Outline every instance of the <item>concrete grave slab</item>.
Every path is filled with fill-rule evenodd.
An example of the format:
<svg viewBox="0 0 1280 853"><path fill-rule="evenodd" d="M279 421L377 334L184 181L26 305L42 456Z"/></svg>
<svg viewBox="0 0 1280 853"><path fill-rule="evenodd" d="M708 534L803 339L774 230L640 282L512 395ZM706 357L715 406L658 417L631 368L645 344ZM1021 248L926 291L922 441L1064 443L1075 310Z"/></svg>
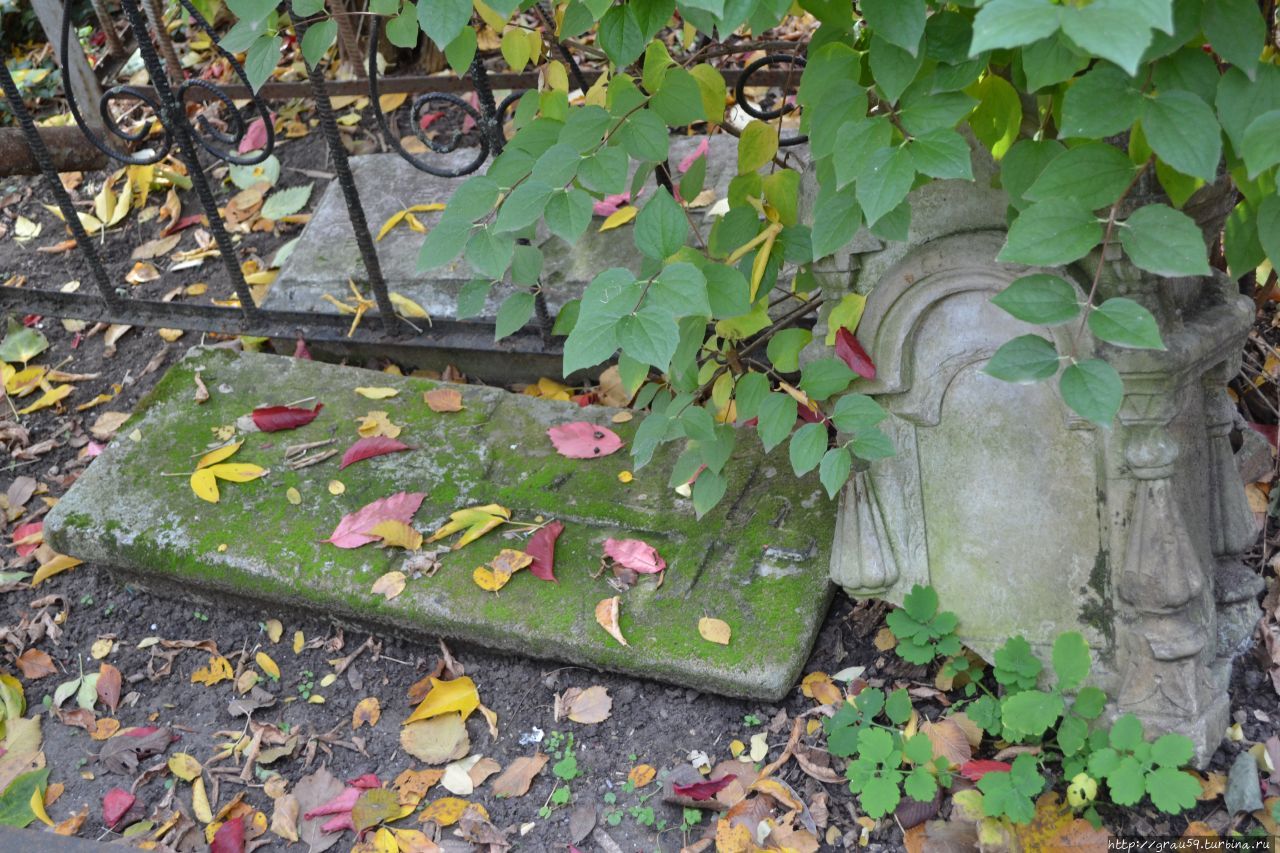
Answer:
<svg viewBox="0 0 1280 853"><path fill-rule="evenodd" d="M336 308L322 297L326 294L349 300L348 279L367 279L340 189L333 181L326 188L296 246L282 268L263 305L265 309L293 310L336 313ZM539 243L545 255L543 280L549 306L553 314L566 302L580 297L587 284L603 269L618 265L639 269L642 259L628 231L598 233L600 217L573 249L558 238L543 232ZM416 301L436 320L456 320L459 290L475 277L464 259L423 275L415 267L424 236L401 224L388 233L376 246L387 287ZM376 231L390 216L413 205L447 201L464 178L439 178L420 171L395 153L352 157L351 166L370 227ZM706 185L724 196L731 178L736 174L736 139L718 134L710 139ZM499 304L514 290L510 284L494 287L482 314L467 321L492 328ZM701 137L673 138L669 160L673 166L697 147ZM474 158L474 149L461 149L440 158L444 164L463 165ZM440 212L414 214L428 228L438 221ZM641 196L641 203L652 191L652 181Z"/></svg>
<svg viewBox="0 0 1280 853"><path fill-rule="evenodd" d="M629 442L639 421L611 424L613 410L553 402L477 386L457 386L466 407L458 413L433 414L422 395L438 383L283 357L194 349L165 376L111 444L53 509L45 523L45 537L58 550L120 571L184 599L249 600L274 617L302 608L352 623L418 636L443 636L495 649L659 679L729 695L778 700L792 687L808 655L832 595L828 577L835 512L815 476L796 480L782 451L766 456L745 446L727 468L731 484L721 505L701 520L667 482L677 448L669 445L627 485L617 475L632 466L626 449L602 459L572 460L557 455L544 432L551 425L583 420L610 426ZM524 539L497 529L462 550L445 553L434 576L411 577L404 592L388 602L370 590L378 576L405 567L405 552L368 545L348 551L323 542L344 515L401 490L427 494L414 525L429 534L459 508L498 502L520 522L557 518L566 525L555 554L558 583L543 582L524 570L496 595L476 587L470 576L504 547L520 548ZM235 459L272 469L257 482L225 484L217 505L196 498L186 476L159 476L190 471L218 427L233 423L257 405L286 403L313 396L325 406L315 422L291 432L248 434ZM285 465L286 446L331 438L342 451L357 438L355 418L383 409L414 450L366 460L339 472L338 457L297 471ZM650 576L620 594L598 573L604 538L644 538L669 564L663 584ZM622 647L595 623L594 606L612 595L621 595L621 629L631 645ZM727 647L700 638L697 622L704 614L726 620L734 633ZM353 393L356 386L394 386L397 396L376 402ZM213 396L201 406L192 401L197 372ZM346 485L339 496L326 487L335 478ZM291 486L303 499L295 506L285 496Z"/></svg>

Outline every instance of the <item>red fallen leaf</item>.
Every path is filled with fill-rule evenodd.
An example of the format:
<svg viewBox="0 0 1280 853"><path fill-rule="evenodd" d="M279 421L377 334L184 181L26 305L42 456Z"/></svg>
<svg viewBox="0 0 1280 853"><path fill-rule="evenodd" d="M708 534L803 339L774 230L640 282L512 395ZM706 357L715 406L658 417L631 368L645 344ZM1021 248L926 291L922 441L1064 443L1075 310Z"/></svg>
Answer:
<svg viewBox="0 0 1280 853"><path fill-rule="evenodd" d="M348 780L348 785L354 787L364 789L373 789L381 787L381 782L378 776L372 773L367 773L355 779Z"/></svg>
<svg viewBox="0 0 1280 853"><path fill-rule="evenodd" d="M353 463L366 459L411 449L410 447L397 440L384 436L376 436L358 439L344 454L339 467L340 471Z"/></svg>
<svg viewBox="0 0 1280 853"><path fill-rule="evenodd" d="M589 393L587 394L581 394L571 397L571 400L581 408L584 408L596 401L594 399L594 394Z"/></svg>
<svg viewBox="0 0 1280 853"><path fill-rule="evenodd" d="M168 226L161 232L161 236L168 236L172 234L202 223L206 221L206 216L203 214L193 214L176 220Z"/></svg>
<svg viewBox="0 0 1280 853"><path fill-rule="evenodd" d="M103 797L102 806L104 823L109 828L114 828L132 808L136 801L135 796L126 790L116 787L108 791Z"/></svg>
<svg viewBox="0 0 1280 853"><path fill-rule="evenodd" d="M587 459L607 456L621 449L623 445L622 439L607 427L599 426L583 421L579 421L550 428L547 433L558 453L568 458Z"/></svg>
<svg viewBox="0 0 1280 853"><path fill-rule="evenodd" d="M145 727L135 727L122 730L117 734L124 736L138 738L146 738L161 730L155 726L147 726Z"/></svg>
<svg viewBox="0 0 1280 853"><path fill-rule="evenodd" d="M665 570L667 564L654 548L641 540L633 539L618 540L607 538L604 544L604 554L623 566L643 574L654 574Z"/></svg>
<svg viewBox="0 0 1280 853"><path fill-rule="evenodd" d="M967 761L960 769L961 775L973 782L977 782L988 773L997 772L1011 772L1012 765L1008 762L986 759Z"/></svg>
<svg viewBox="0 0 1280 853"><path fill-rule="evenodd" d="M712 798L720 791L737 778L736 774L727 774L717 779L697 782L685 785L675 784L672 789L676 795L687 797L694 800L708 800Z"/></svg>
<svg viewBox="0 0 1280 853"><path fill-rule="evenodd" d="M556 541L565 528L560 521L556 520L548 523L535 532L528 541L524 550L534 560L529 566L530 573L542 580L549 581L556 581L554 574L554 553Z"/></svg>
<svg viewBox="0 0 1280 853"><path fill-rule="evenodd" d="M100 672L96 687L97 697L114 713L119 703L122 684L121 672L111 664L103 662L100 667Z"/></svg>
<svg viewBox="0 0 1280 853"><path fill-rule="evenodd" d="M341 548L355 548L374 541L379 538L366 533L382 521L397 520L407 524L419 508L425 497L425 493L412 493L400 492L388 497L377 500L354 512L344 516L329 538L324 541Z"/></svg>
<svg viewBox="0 0 1280 853"><path fill-rule="evenodd" d="M876 367L872 360L853 334L847 328L842 328L837 331L835 351L837 356L843 360L852 370L860 376L867 379L874 379L876 375Z"/></svg>
<svg viewBox="0 0 1280 853"><path fill-rule="evenodd" d="M293 357L306 360L312 360L312 356L303 339L304 338L299 337L296 343Z"/></svg>
<svg viewBox="0 0 1280 853"><path fill-rule="evenodd" d="M39 521L21 525L14 529L11 539L15 543L28 538L42 531L43 522ZM17 554L21 557L26 557L37 549L41 543L42 539L38 539L29 543L16 545Z"/></svg>
<svg viewBox="0 0 1280 853"><path fill-rule="evenodd" d="M806 405L799 405L797 408L797 415L798 419L807 423L820 423L822 420L822 416L814 411Z"/></svg>
<svg viewBox="0 0 1280 853"><path fill-rule="evenodd" d="M223 823L216 832L210 846L210 853L244 853L245 843L243 817L237 817Z"/></svg>
<svg viewBox="0 0 1280 853"><path fill-rule="evenodd" d="M44 318L40 315L36 314L29 314L24 316L22 321L24 326L29 327L34 327Z"/></svg>
<svg viewBox="0 0 1280 853"><path fill-rule="evenodd" d="M261 432L271 432L295 429L310 423L317 417L324 405L319 403L312 409L279 406L261 407L253 410L252 417L255 424Z"/></svg>
<svg viewBox="0 0 1280 853"><path fill-rule="evenodd" d="M443 112L439 111L424 113L421 117L419 123L422 130L428 129L430 125L443 116Z"/></svg>

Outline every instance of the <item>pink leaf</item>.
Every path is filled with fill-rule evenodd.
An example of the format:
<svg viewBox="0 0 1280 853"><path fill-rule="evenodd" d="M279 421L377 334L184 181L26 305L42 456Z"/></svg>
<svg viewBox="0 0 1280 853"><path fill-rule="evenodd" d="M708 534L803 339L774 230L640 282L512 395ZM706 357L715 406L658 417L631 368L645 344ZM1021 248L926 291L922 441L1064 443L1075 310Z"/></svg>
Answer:
<svg viewBox="0 0 1280 853"><path fill-rule="evenodd" d="M568 458L587 459L607 456L619 450L623 445L622 439L608 427L598 426L584 421L580 421L549 428L547 433L558 453Z"/></svg>
<svg viewBox="0 0 1280 853"><path fill-rule="evenodd" d="M593 214L596 216L606 217L614 213L623 206L627 204L631 201L630 193L620 193L606 196L603 200L594 203L593 208Z"/></svg>
<svg viewBox="0 0 1280 853"><path fill-rule="evenodd" d="M402 492L377 500L355 512L344 516L329 538L325 541L341 548L355 548L374 541L378 538L365 533L384 520L397 520L407 524L419 508L425 497L425 493L411 493Z"/></svg>
<svg viewBox="0 0 1280 853"><path fill-rule="evenodd" d="M14 529L10 540L15 542L25 539L42 530L43 522L39 521L21 525ZM35 551L40 545L40 541L35 541L27 544L17 545L16 548L18 556L25 557Z"/></svg>
<svg viewBox="0 0 1280 853"><path fill-rule="evenodd" d="M718 779L698 782L685 785L675 784L671 788L676 795L687 797L694 800L708 800L712 798L720 791L737 778L735 774L726 774Z"/></svg>
<svg viewBox="0 0 1280 853"><path fill-rule="evenodd" d="M324 405L319 403L312 409L279 406L261 407L253 410L252 415L253 421L260 431L267 432L290 430L309 424L317 417Z"/></svg>
<svg viewBox="0 0 1280 853"><path fill-rule="evenodd" d="M303 338L299 337L296 342L295 349L292 357L305 360L312 360L312 356Z"/></svg>
<svg viewBox="0 0 1280 853"><path fill-rule="evenodd" d="M210 853L244 853L245 843L243 817L237 817L223 823L216 832L210 846Z"/></svg>
<svg viewBox="0 0 1280 853"><path fill-rule="evenodd" d="M362 789L375 789L381 787L382 784L377 775L373 773L367 773L355 779L349 780L347 784L350 786Z"/></svg>
<svg viewBox="0 0 1280 853"><path fill-rule="evenodd" d="M530 572L540 579L547 581L555 581L554 570L554 553L556 541L564 529L564 525L557 520L544 525L531 536L525 548L525 553L534 558L529 567Z"/></svg>
<svg viewBox="0 0 1280 853"><path fill-rule="evenodd" d="M397 440L384 436L373 436L359 439L344 453L339 468L343 469L350 465L362 460L379 456L411 449L410 447Z"/></svg>
<svg viewBox="0 0 1280 853"><path fill-rule="evenodd" d="M616 540L608 537L604 543L604 554L619 564L642 574L654 574L665 570L667 564L654 548L641 540L634 539Z"/></svg>
<svg viewBox="0 0 1280 853"><path fill-rule="evenodd" d="M304 814L304 819L311 820L317 817L345 814L349 815L363 789L353 786L347 786L341 793L331 800Z"/></svg>
<svg viewBox="0 0 1280 853"><path fill-rule="evenodd" d="M475 127L475 121L471 116L472 112L465 112L462 128L462 132L465 134ZM478 113L480 109L478 94L473 91L466 96L467 101Z"/></svg>
<svg viewBox="0 0 1280 853"><path fill-rule="evenodd" d="M104 824L109 828L114 828L130 810L136 801L135 795L121 788L117 787L109 790L103 798L102 804Z"/></svg>
<svg viewBox="0 0 1280 853"><path fill-rule="evenodd" d="M238 153L243 154L263 148L267 141L267 129L264 121L260 116L250 124L238 147ZM272 113L271 118L273 122L276 114Z"/></svg>
<svg viewBox="0 0 1280 853"><path fill-rule="evenodd" d="M698 158L705 156L708 152L709 146L709 138L704 136L699 144L694 151L681 160L678 166L678 171L682 174L686 172L691 168Z"/></svg>
<svg viewBox="0 0 1280 853"><path fill-rule="evenodd" d="M96 457L102 453L105 448L102 444L94 441L89 441L85 448L84 455L90 458Z"/></svg>
<svg viewBox="0 0 1280 853"><path fill-rule="evenodd" d="M443 116L444 113L439 111L424 113L419 120L420 125L420 129L424 130L428 129L430 125Z"/></svg>
<svg viewBox="0 0 1280 853"><path fill-rule="evenodd" d="M856 373L866 379L874 379L876 375L876 366L853 334L847 328L842 328L837 331L835 351L837 355Z"/></svg>
<svg viewBox="0 0 1280 853"><path fill-rule="evenodd" d="M995 772L1009 772L1012 768L1011 764L1002 761L982 759L984 760L972 760L963 764L960 769L961 775L973 782L977 782L988 773Z"/></svg>

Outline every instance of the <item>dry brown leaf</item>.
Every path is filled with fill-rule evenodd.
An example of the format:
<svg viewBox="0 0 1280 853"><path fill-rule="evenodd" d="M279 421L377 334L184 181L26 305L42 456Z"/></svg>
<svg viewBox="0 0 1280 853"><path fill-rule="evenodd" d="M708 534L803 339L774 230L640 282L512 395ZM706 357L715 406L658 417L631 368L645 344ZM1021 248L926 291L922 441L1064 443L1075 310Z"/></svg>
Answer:
<svg viewBox="0 0 1280 853"><path fill-rule="evenodd" d="M427 719L414 722L403 727L401 731L401 744L405 751L427 764L443 764L464 757L470 749L470 742L461 714L452 712Z"/></svg>
<svg viewBox="0 0 1280 853"><path fill-rule="evenodd" d="M353 712L352 723L353 730L359 729L363 725L374 727L379 722L381 712L379 699L375 695L363 699L358 703Z"/></svg>
<svg viewBox="0 0 1280 853"><path fill-rule="evenodd" d="M621 632L619 624L620 610L620 596L616 596L599 601L595 608L595 617L599 625L623 646L629 645Z"/></svg>
<svg viewBox="0 0 1280 853"><path fill-rule="evenodd" d="M38 649L29 648L18 657L15 662L22 673L23 677L29 680L36 680L57 672L57 668L48 654Z"/></svg>
<svg viewBox="0 0 1280 853"><path fill-rule="evenodd" d="M728 645L731 638L731 627L725 622L717 618L707 617L701 617L698 623L698 629L701 636L707 641L722 645Z"/></svg>
<svg viewBox="0 0 1280 853"><path fill-rule="evenodd" d="M936 722L924 722L920 727L920 732L928 737L932 745L934 757L944 756L954 766L961 766L972 759L972 750L965 730L952 719L943 719Z"/></svg>
<svg viewBox="0 0 1280 853"><path fill-rule="evenodd" d="M464 408L461 393L455 389L447 388L436 388L424 393L424 401L433 412L440 413L450 413L459 411Z"/></svg>
<svg viewBox="0 0 1280 853"><path fill-rule="evenodd" d="M559 720L566 717L576 722L584 724L598 724L608 719L611 713L613 701L605 687L596 685L585 689L572 687L556 698L555 719Z"/></svg>
<svg viewBox="0 0 1280 853"><path fill-rule="evenodd" d="M493 783L493 793L500 798L521 797L527 793L534 778L538 775L549 760L548 755L539 752L531 756L523 756L514 760Z"/></svg>

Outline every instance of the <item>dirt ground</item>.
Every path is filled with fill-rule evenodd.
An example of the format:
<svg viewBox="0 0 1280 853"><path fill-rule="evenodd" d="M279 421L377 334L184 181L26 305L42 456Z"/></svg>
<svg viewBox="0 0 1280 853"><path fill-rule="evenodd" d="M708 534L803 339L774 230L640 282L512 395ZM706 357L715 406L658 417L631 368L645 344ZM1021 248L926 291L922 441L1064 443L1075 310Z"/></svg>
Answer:
<svg viewBox="0 0 1280 853"><path fill-rule="evenodd" d="M144 759L134 772L116 774L94 756L104 744L50 710L57 684L100 665L90 654L96 640L113 641L104 659L121 670L125 684L116 718L122 726L168 726L181 738L165 753L188 752L203 760L248 730L248 722L227 708L238 695L230 680L211 687L191 682L191 674L208 663L208 649L178 650L166 672L166 645L149 640L211 642L235 666L264 649L281 665L281 679L261 685L276 701L252 717L299 734L302 748L271 766L293 784L323 765L344 781L372 772L385 782L420 764L399 743L400 723L412 707L407 691L434 668L442 652L438 644L379 637L311 618L202 600L161 598L112 576L107 566L81 565L33 589L19 582L0 589L0 640L5 671L28 646L51 654L59 672L24 682L28 706L43 717L43 748L53 781L66 787L48 811L55 823L87 809L80 837L115 840L101 819L103 796L115 786L133 790L144 814L174 808L191 813L191 791L163 772L164 758ZM729 744L765 732L771 760L781 753L795 719L816 706L797 689L780 705L730 700L679 688L463 647L449 647L499 719L496 739L478 715L468 722L473 751L503 765L541 749L563 759L570 735L580 775L566 783L544 770L525 796L501 800L482 786L469 799L480 802L519 850L674 851L706 834L715 821L665 803L657 782L635 790L624 783L637 763L664 770L688 764L692 751L705 751L714 762L729 758ZM105 353L103 330L66 331L56 318L28 318L52 343L38 363L97 377L80 381L66 405L20 417L31 447L51 438L56 446L30 459L20 452L0 460L0 493L20 476L33 477L56 499L90 460L80 455L91 439L86 430L103 411L129 412L186 347L202 341L194 332L167 344L152 330L136 328L120 336L113 355ZM932 687L934 674L878 650L872 641L883 622L883 607L837 596L806 672L864 667L867 683L916 687L919 712L935 716L947 699ZM42 224L45 236L25 245L0 239L0 280L25 275L27 287L56 289L71 279L93 284L75 256L37 254L35 248L61 239L62 225L40 205L50 194L33 180L0 180L0 196L21 195L3 208L7 223L20 214ZM856 849L864 830L846 785L820 782L791 762L779 774L807 802L828 849ZM1233 681L1234 713L1247 741L1262 742L1273 735L1280 710L1267 655L1258 648L1240 658ZM1102 809L1105 826L1115 833L1180 834L1193 818L1220 830L1251 827L1250 818L1231 820L1219 798L1175 819L1142 810ZM603 724L585 725L554 719L555 696L569 687L606 686L613 700L612 713ZM315 180L313 205L324 181L297 170L326 171L322 139L314 134L281 145L282 187ZM232 295L216 257L198 268L165 275L132 291L157 298L177 287L208 282L207 300ZM102 253L114 278L123 283L132 247L157 236L158 225L130 218L103 240ZM261 775L241 779L232 759L210 794L214 811L243 791L247 802L271 816L272 804ZM250 234L241 241L242 257L266 258L298 229L281 234ZM886 819L866 837L869 851L902 849L901 823ZM379 698L383 717L376 725L352 731L352 710L365 697ZM1211 768L1224 773L1242 746L1228 740L1218 751ZM113 400L82 413L72 407L121 386ZM77 199L91 199L103 175L85 175ZM332 683L323 684L337 660L361 651ZM7 530L0 546L0 563L17 563ZM283 623L283 639L273 644L266 631L270 618ZM286 849L281 839L267 831L260 850ZM311 642L299 655L290 648L295 631ZM553 791L568 784L570 801L553 804ZM194 200L185 200L183 214L197 212ZM178 250L193 248L192 237L184 236ZM185 849L201 849L192 834ZM12 414L0 403L0 421ZM349 833L337 849L350 848ZM236 190L222 186L224 200Z"/></svg>

